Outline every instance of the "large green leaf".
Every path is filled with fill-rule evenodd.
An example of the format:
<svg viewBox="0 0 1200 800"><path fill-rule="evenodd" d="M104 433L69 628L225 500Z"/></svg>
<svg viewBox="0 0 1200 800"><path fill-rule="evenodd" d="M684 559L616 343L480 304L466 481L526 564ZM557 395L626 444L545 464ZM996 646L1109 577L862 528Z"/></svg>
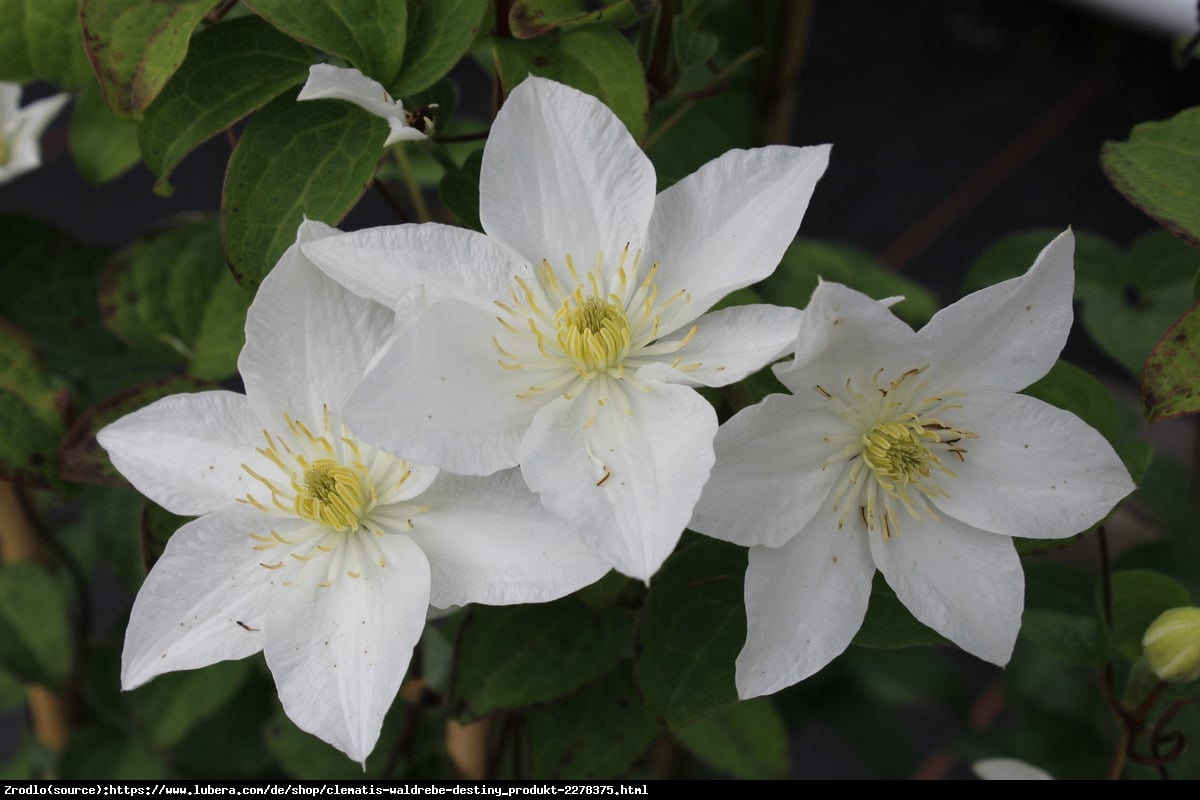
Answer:
<svg viewBox="0 0 1200 800"><path fill-rule="evenodd" d="M658 725L643 709L631 676L629 662L623 662L601 679L570 696L557 702L530 710L526 715L526 729L529 740L531 777L535 779L568 778L574 780L591 780L617 777L627 770L648 748L660 730Z"/></svg>
<svg viewBox="0 0 1200 800"><path fill-rule="evenodd" d="M56 688L63 686L70 671L72 650L68 607L64 586L40 565L30 562L16 562L0 567L0 664L26 681Z"/></svg>
<svg viewBox="0 0 1200 800"><path fill-rule="evenodd" d="M604 22L619 27L630 25L638 19L639 13L633 0L611 0L598 9L589 10L582 0L514 0L509 11L509 24L513 35L519 39L535 38L559 27Z"/></svg>
<svg viewBox="0 0 1200 800"><path fill-rule="evenodd" d="M1101 153L1101 162L1110 181L1129 201L1173 232L1195 245L1200 245L1200 108L1190 108L1165 121L1143 123L1133 129L1127 142L1106 142Z"/></svg>
<svg viewBox="0 0 1200 800"><path fill-rule="evenodd" d="M345 58L361 71L385 85L390 84L403 63L407 29L408 5L401 0L269 0L248 0L247 4L273 25L297 40L310 44L327 53Z"/></svg>
<svg viewBox="0 0 1200 800"><path fill-rule="evenodd" d="M1145 362L1138 393L1148 422L1200 412L1200 306L1194 306L1168 328Z"/></svg>
<svg viewBox="0 0 1200 800"><path fill-rule="evenodd" d="M220 0L83 0L81 12L84 38L87 52L110 108L121 117L139 119L185 58L192 30Z"/></svg>
<svg viewBox="0 0 1200 800"><path fill-rule="evenodd" d="M637 680L648 710L674 730L737 700L734 679L734 662L746 636L743 583L746 566L746 549L711 539L695 539L678 550L665 563L650 585L638 636L639 644L636 666Z"/></svg>
<svg viewBox="0 0 1200 800"><path fill-rule="evenodd" d="M263 20L249 17L220 24L198 34L194 39L187 57L146 111L143 122L138 129L138 143L148 168L159 177L154 189L160 193L170 193L169 175L182 159L200 144L305 79L311 58L309 49L281 34Z"/></svg>
<svg viewBox="0 0 1200 800"><path fill-rule="evenodd" d="M84 49L84 43L79 24L80 0L0 0L0 73L0 80L19 83L42 79L73 89L79 89L94 81Z"/></svg>
<svg viewBox="0 0 1200 800"><path fill-rule="evenodd" d="M241 285L255 288L295 239L297 228L305 217L336 225L354 205L369 183L384 152L381 146L386 136L386 122L348 103L315 101L296 104L290 92L264 107L248 124L230 160L226 176L222 206L222 218L226 257Z"/></svg>
<svg viewBox="0 0 1200 800"><path fill-rule="evenodd" d="M79 93L72 114L68 143L70 152L81 175L92 184L100 184L117 177L138 162L137 126L132 122L115 116L106 104L97 83L92 82Z"/></svg>
<svg viewBox="0 0 1200 800"><path fill-rule="evenodd" d="M217 221L207 217L183 217L112 256L106 268L100 291L100 310L106 326L134 349L162 362L186 364L195 377L217 380L231 376L236 370L236 360L244 340L244 321L253 294L239 287L226 268Z"/></svg>
<svg viewBox="0 0 1200 800"><path fill-rule="evenodd" d="M598 97L619 117L636 139L640 139L645 132L649 103L642 67L635 50L626 38L609 25L592 25L564 32L556 31L531 40L496 39L493 44L493 52L498 72L506 91L510 91L530 74L559 81Z"/></svg>
<svg viewBox="0 0 1200 800"><path fill-rule="evenodd" d="M1165 610L1191 604L1191 597L1186 587L1171 577L1155 571L1130 569L1113 572L1111 579L1113 612L1112 643L1121 654L1132 661L1141 655L1143 637L1151 622Z"/></svg>
<svg viewBox="0 0 1200 800"><path fill-rule="evenodd" d="M22 331L0 319L0 418L5 421L0 430L0 476L20 483L44 487L57 485L58 477L55 454L57 443L63 432L68 399L65 392L54 387L32 342Z"/></svg>
<svg viewBox="0 0 1200 800"><path fill-rule="evenodd" d="M756 698L724 708L701 720L676 731L675 736L693 755L717 769L739 779L779 779L787 776L789 765L789 742L784 720L768 698Z"/></svg>
<svg viewBox="0 0 1200 800"><path fill-rule="evenodd" d="M403 98L429 87L445 75L469 49L490 5L486 0L408 0L408 37L402 68L388 87L393 96Z"/></svg>
<svg viewBox="0 0 1200 800"><path fill-rule="evenodd" d="M768 302L802 308L806 306L820 279L842 283L877 299L895 296L905 297L893 307L894 312L911 325L921 325L937 311L937 302L929 291L889 270L870 254L852 247L825 242L801 239L789 246L779 266L760 286L761 293Z"/></svg>
<svg viewBox="0 0 1200 800"><path fill-rule="evenodd" d="M475 607L460 631L450 691L451 710L464 718L475 718L496 710L522 707L561 698L609 670L628 649L632 639L632 622L628 614L617 608L596 613L569 597L554 603L503 607Z"/></svg>
<svg viewBox="0 0 1200 800"><path fill-rule="evenodd" d="M1026 608L1022 616L1021 636L1040 648L1072 664L1100 666L1106 663L1109 657L1099 621L1094 614L1082 614L1042 609Z"/></svg>
<svg viewBox="0 0 1200 800"><path fill-rule="evenodd" d="M139 723L149 742L160 747L168 747L181 742L193 727L216 712L236 693L240 686L249 676L251 664L247 659L233 661L223 661L199 669L167 673L134 691L129 698L134 717ZM231 621L229 635L255 635L239 628Z"/></svg>

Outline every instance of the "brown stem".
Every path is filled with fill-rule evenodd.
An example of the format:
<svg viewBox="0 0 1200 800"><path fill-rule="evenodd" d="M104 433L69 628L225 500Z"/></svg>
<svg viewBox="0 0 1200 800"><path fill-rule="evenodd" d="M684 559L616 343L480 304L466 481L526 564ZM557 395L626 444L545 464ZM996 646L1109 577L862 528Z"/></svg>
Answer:
<svg viewBox="0 0 1200 800"><path fill-rule="evenodd" d="M772 94L774 99L766 114L765 129L765 143L770 144L786 144L790 142L792 125L795 116L796 98L796 88L804 61L808 52L811 34L814 3L809 0L795 0L787 5L787 14L784 37Z"/></svg>
<svg viewBox="0 0 1200 800"><path fill-rule="evenodd" d="M467 134L440 135L429 137L434 143L455 143L485 140L491 131L485 130Z"/></svg>
<svg viewBox="0 0 1200 800"><path fill-rule="evenodd" d="M652 100L663 95L665 87L664 83L674 16L675 0L663 0L660 10L651 61L647 70L646 81L652 92Z"/></svg>

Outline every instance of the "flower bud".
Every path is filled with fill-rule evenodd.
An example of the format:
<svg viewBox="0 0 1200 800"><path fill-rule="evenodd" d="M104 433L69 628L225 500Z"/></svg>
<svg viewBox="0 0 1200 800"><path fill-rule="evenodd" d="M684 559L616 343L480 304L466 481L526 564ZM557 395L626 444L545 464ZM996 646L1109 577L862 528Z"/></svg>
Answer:
<svg viewBox="0 0 1200 800"><path fill-rule="evenodd" d="M1183 683L1200 679L1200 607L1181 607L1165 611L1149 626L1143 639L1144 654L1150 666L1160 680L1175 683Z"/></svg>

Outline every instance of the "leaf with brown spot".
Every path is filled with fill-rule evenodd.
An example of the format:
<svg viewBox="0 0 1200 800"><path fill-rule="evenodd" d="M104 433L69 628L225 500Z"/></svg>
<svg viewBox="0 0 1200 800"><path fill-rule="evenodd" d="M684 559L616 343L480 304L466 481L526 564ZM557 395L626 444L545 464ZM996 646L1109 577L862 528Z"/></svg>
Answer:
<svg viewBox="0 0 1200 800"><path fill-rule="evenodd" d="M1147 420L1152 423L1164 419L1200 412L1200 306L1193 306L1168 328L1145 362L1140 380L1139 397Z"/></svg>

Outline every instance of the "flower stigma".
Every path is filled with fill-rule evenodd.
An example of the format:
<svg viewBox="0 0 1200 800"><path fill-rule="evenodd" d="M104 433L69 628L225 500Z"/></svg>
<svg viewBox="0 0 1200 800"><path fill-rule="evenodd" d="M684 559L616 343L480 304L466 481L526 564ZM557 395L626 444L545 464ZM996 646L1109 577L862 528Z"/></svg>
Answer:
<svg viewBox="0 0 1200 800"><path fill-rule="evenodd" d="M950 495L936 480L939 475L952 478L957 475L943 464L943 458L953 456L964 462L967 452L961 445L962 440L978 438L973 432L945 424L938 415L962 406L950 401L966 396L959 391L921 397L926 384L916 380L929 366L908 370L884 386L879 383L883 368L873 374L869 392L857 391L851 378L845 384L845 399L817 384L816 390L837 407L837 413L851 428L841 437L826 437L827 441L846 445L822 464L822 469L840 461L848 464L832 495L834 511L841 510L837 527L842 528L850 511L857 507L861 521L870 532L878 527L884 540L899 532L899 508L916 521L926 515L937 523L940 519L928 499Z"/></svg>

